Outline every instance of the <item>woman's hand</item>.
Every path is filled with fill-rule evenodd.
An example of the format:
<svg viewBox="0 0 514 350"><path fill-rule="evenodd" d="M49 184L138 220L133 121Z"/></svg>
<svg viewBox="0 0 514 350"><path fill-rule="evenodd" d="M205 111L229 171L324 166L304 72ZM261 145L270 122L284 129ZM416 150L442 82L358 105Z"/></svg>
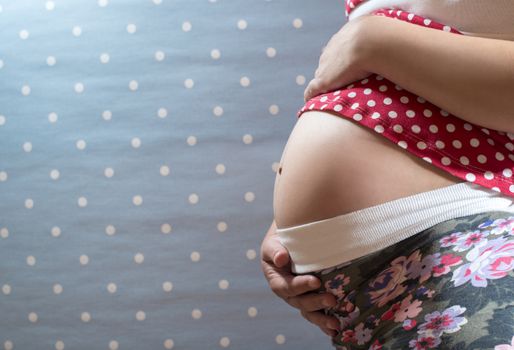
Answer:
<svg viewBox="0 0 514 350"><path fill-rule="evenodd" d="M365 31L367 26L374 16L366 15L357 18L348 22L335 34L331 38L323 50L319 60L319 65L315 72L315 77L309 83L304 92L304 100L306 101L320 94L335 90L351 83L355 81L363 79L372 74L364 68L364 63L367 53L366 36Z"/></svg>
<svg viewBox="0 0 514 350"><path fill-rule="evenodd" d="M325 315L322 309L329 307L335 306L336 302L335 297L328 293L318 294L316 293L307 293L320 287L320 281L316 277L307 275L296 276L291 273L290 262L290 258L288 252L280 243L276 235L276 225L274 220L261 245L261 262L262 270L273 292L285 301L290 305L300 310L303 317L312 323L320 327L323 332L330 336L335 336L340 322L336 318Z"/></svg>

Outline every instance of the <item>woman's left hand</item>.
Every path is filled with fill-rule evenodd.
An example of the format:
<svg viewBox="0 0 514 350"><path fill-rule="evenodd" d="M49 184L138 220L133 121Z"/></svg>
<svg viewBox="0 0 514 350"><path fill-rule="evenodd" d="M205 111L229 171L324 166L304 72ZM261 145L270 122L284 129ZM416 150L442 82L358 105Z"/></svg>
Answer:
<svg viewBox="0 0 514 350"><path fill-rule="evenodd" d="M365 69L366 58L368 54L368 49L370 45L367 41L368 37L372 32L370 28L376 16L372 15L364 15L348 22L335 34L331 38L323 50L319 60L319 65L316 70L314 79L311 80L304 92L304 100L306 101L320 94L332 91L349 84L357 80L363 79L373 73Z"/></svg>

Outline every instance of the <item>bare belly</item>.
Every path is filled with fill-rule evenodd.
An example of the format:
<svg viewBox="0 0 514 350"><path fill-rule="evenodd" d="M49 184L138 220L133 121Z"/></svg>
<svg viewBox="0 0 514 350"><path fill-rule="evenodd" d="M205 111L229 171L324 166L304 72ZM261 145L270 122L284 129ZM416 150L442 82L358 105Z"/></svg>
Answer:
<svg viewBox="0 0 514 350"><path fill-rule="evenodd" d="M278 228L294 226L329 218L418 193L452 185L464 181L416 157L373 131L351 120L339 117L332 112L308 111L301 116L294 127L283 152L275 182L273 203L275 220Z"/></svg>

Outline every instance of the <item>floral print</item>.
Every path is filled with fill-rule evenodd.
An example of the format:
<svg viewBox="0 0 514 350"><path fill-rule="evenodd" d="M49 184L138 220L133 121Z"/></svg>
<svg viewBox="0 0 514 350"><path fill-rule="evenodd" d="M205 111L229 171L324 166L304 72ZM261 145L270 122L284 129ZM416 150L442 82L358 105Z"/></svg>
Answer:
<svg viewBox="0 0 514 350"><path fill-rule="evenodd" d="M311 273L322 279L322 286L318 291L332 293L337 298L337 305L324 311L340 321L340 330L331 342L337 350L365 349L370 350L382 350L405 349L409 350L442 349L479 349L514 350L514 310L514 291L514 214L506 212L488 212L445 221L387 248L328 269ZM481 313L490 315L484 319ZM505 294L498 294L502 289Z"/></svg>

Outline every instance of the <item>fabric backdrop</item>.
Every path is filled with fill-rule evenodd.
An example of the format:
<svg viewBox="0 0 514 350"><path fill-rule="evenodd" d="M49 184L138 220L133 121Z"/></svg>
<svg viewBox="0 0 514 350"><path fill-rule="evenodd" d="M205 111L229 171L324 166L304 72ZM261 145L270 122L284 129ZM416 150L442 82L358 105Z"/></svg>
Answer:
<svg viewBox="0 0 514 350"><path fill-rule="evenodd" d="M329 338L270 291L260 269L259 252L261 240L273 218L272 199L275 174L286 140L295 123L297 110L303 105L303 90L314 73L322 47L344 22L344 2L337 0L54 0L0 0L0 340L2 349L331 349Z"/></svg>

